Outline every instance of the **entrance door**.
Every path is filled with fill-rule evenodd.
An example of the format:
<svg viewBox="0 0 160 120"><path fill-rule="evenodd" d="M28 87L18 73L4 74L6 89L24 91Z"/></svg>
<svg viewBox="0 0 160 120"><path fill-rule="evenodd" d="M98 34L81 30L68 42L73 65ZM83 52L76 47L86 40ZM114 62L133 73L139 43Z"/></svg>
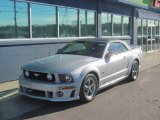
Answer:
<svg viewBox="0 0 160 120"><path fill-rule="evenodd" d="M155 25L149 25L148 28L148 46L147 49L148 47L147 51L151 51L155 50Z"/></svg>

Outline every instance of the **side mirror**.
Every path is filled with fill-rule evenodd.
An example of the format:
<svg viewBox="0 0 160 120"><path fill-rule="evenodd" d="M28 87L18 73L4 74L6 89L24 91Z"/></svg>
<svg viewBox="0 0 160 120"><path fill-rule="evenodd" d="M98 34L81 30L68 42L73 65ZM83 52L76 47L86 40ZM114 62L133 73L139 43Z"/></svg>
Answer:
<svg viewBox="0 0 160 120"><path fill-rule="evenodd" d="M108 51L105 56L105 58L109 58L113 56L118 54L118 52L114 51Z"/></svg>

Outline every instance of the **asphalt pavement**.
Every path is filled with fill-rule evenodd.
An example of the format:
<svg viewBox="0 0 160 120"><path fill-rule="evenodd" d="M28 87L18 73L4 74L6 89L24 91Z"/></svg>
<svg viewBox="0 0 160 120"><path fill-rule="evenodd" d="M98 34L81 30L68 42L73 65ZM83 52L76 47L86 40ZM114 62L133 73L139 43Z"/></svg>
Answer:
<svg viewBox="0 0 160 120"><path fill-rule="evenodd" d="M98 92L96 97L91 103L84 104L79 101L65 102L52 102L32 99L22 96L17 93L0 100L0 120L9 120L7 119L16 120L26 119L45 120L51 119L54 120L160 120L160 73L160 60L158 55L159 53L152 55L145 60L143 62L140 74L138 80L133 82L130 82L126 80L119 83L115 85ZM154 56L155 58L153 63L153 59L149 59Z"/></svg>

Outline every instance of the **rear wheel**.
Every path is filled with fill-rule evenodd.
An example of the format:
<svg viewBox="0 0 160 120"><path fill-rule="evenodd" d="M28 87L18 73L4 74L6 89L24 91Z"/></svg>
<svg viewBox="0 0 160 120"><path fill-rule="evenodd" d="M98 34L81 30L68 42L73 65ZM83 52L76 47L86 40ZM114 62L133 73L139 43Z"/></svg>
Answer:
<svg viewBox="0 0 160 120"><path fill-rule="evenodd" d="M139 71L139 65L138 61L135 60L132 65L131 71L129 77L127 78L131 81L135 81L138 77Z"/></svg>
<svg viewBox="0 0 160 120"><path fill-rule="evenodd" d="M97 92L98 85L96 76L92 74L88 74L83 81L80 89L80 100L84 102L88 102L92 101L95 97Z"/></svg>

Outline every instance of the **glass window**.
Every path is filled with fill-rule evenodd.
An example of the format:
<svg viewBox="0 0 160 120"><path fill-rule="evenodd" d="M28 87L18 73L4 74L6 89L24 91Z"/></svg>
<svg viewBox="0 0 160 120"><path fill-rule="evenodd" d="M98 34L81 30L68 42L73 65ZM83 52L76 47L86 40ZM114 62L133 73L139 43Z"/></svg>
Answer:
<svg viewBox="0 0 160 120"><path fill-rule="evenodd" d="M155 33L156 35L155 31L156 33L154 20L148 20L148 36L149 34L148 38L150 39L154 37L155 37ZM151 37L151 35L152 35L152 36Z"/></svg>
<svg viewBox="0 0 160 120"><path fill-rule="evenodd" d="M0 38L15 38L16 36L15 32L15 28L14 13L15 9L14 8L14 2L9 0L0 0Z"/></svg>
<svg viewBox="0 0 160 120"><path fill-rule="evenodd" d="M151 21L152 29L152 38L155 38L156 32L155 21L153 20Z"/></svg>
<svg viewBox="0 0 160 120"><path fill-rule="evenodd" d="M80 24L81 32L81 36L95 36L95 12L91 11L87 11L81 10L80 13Z"/></svg>
<svg viewBox="0 0 160 120"><path fill-rule="evenodd" d="M7 0L0 0L0 31L0 39L11 38L25 38L29 37L29 33L28 20L28 8L27 3L18 2Z"/></svg>
<svg viewBox="0 0 160 120"><path fill-rule="evenodd" d="M128 51L126 47L121 43L117 42L112 42L114 43L111 43L108 49L108 51L117 52L115 53L120 53Z"/></svg>
<svg viewBox="0 0 160 120"><path fill-rule="evenodd" d="M16 28L16 33L19 39L20 38L28 38L29 36L29 32L28 17L28 4L27 3L17 2L16 5L16 22L17 26L15 26Z"/></svg>
<svg viewBox="0 0 160 120"><path fill-rule="evenodd" d="M59 10L59 25L60 31L59 33L60 37L74 37L78 36L78 18L77 14L78 16L77 12L78 13L76 9L72 9L63 7L60 7Z"/></svg>
<svg viewBox="0 0 160 120"><path fill-rule="evenodd" d="M48 37L56 37L57 35L56 18L56 8L53 6L45 5L33 4L31 5L32 9L32 35L34 38L38 38L43 37L43 38Z"/></svg>
<svg viewBox="0 0 160 120"><path fill-rule="evenodd" d="M130 35L130 18L125 16L123 16L123 35Z"/></svg>
<svg viewBox="0 0 160 120"><path fill-rule="evenodd" d="M142 35L142 30L141 19L138 19L137 22L137 35L140 36Z"/></svg>
<svg viewBox="0 0 160 120"><path fill-rule="evenodd" d="M113 15L113 35L116 36L121 36L122 34L122 17L119 15Z"/></svg>
<svg viewBox="0 0 160 120"><path fill-rule="evenodd" d="M147 35L147 20L145 19L144 18L142 22L143 30L143 35Z"/></svg>
<svg viewBox="0 0 160 120"><path fill-rule="evenodd" d="M158 22L159 24L159 29L158 27L159 31L159 37L160 35L160 21ZM159 47L160 47L160 46L159 45Z"/></svg>
<svg viewBox="0 0 160 120"><path fill-rule="evenodd" d="M152 33L151 27L148 27L148 36L149 34L148 38L151 39L151 31Z"/></svg>
<svg viewBox="0 0 160 120"><path fill-rule="evenodd" d="M158 37L159 33L159 28L158 21L155 22L156 30L156 34Z"/></svg>
<svg viewBox="0 0 160 120"><path fill-rule="evenodd" d="M112 30L112 25L111 18L111 14L106 13L102 13L101 22L102 20L102 36L111 36Z"/></svg>

